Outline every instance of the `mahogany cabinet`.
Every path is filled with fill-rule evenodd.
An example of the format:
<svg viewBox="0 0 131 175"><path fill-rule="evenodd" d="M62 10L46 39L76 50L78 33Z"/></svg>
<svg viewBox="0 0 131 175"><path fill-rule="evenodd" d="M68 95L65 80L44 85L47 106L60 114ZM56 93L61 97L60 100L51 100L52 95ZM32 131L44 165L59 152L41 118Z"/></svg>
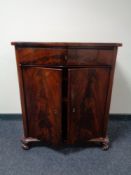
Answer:
<svg viewBox="0 0 131 175"><path fill-rule="evenodd" d="M24 131L24 137L22 140L22 147L25 149L29 149L32 143L37 142L43 142L44 144L56 146L63 144L74 145L93 143L100 143L103 149L108 149L109 145L109 140L107 136L108 116L110 104L113 80L117 51L118 46L122 45L119 43L43 43L21 42L12 42L12 45L15 45L16 56L19 79L20 92L21 96L22 111Z"/></svg>

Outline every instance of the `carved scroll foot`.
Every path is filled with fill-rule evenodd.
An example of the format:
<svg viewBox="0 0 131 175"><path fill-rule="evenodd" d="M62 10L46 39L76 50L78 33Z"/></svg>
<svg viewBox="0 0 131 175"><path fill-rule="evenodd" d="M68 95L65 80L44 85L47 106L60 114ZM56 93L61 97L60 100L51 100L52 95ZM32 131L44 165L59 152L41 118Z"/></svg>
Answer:
<svg viewBox="0 0 131 175"><path fill-rule="evenodd" d="M107 150L109 149L109 138L107 137L103 140L102 145L102 150L106 151Z"/></svg>
<svg viewBox="0 0 131 175"><path fill-rule="evenodd" d="M29 150L30 148L30 146L26 144L22 143L21 147L25 150Z"/></svg>
<svg viewBox="0 0 131 175"><path fill-rule="evenodd" d="M21 140L22 144L22 148L25 150L29 150L32 143L36 142L40 142L41 141L35 138L27 137L29 138L22 138Z"/></svg>
<svg viewBox="0 0 131 175"><path fill-rule="evenodd" d="M104 137L100 137L98 138L90 139L89 142L96 143L100 143L102 146L102 150L108 150L109 148L109 138L108 137L102 138Z"/></svg>

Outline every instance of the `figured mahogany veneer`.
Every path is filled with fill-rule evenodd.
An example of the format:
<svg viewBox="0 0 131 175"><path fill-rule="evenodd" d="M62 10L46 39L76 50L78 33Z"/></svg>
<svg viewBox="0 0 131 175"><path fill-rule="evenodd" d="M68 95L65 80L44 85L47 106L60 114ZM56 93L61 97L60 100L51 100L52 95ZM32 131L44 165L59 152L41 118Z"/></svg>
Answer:
<svg viewBox="0 0 131 175"><path fill-rule="evenodd" d="M78 144L101 143L104 149L108 149L109 145L109 140L107 136L108 115L109 111L114 72L117 52L117 48L122 45L118 43L43 43L21 42L12 42L12 45L15 45L16 56L19 79L22 109L24 132L24 137L22 140L22 147L25 149L29 149L31 143L38 142L42 142L46 144L50 144L56 146L63 144L67 144L71 145Z"/></svg>

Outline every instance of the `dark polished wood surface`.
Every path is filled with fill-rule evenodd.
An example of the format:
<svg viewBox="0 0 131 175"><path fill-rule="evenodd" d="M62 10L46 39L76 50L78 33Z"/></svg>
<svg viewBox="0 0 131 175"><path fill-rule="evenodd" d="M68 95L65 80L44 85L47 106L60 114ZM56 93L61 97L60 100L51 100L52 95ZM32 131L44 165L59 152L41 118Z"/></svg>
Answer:
<svg viewBox="0 0 131 175"><path fill-rule="evenodd" d="M49 143L57 144L61 142L61 90L62 74L62 70L58 69L47 68L39 67L22 67L23 77L24 82L25 102L26 107L27 111L27 115L29 127L28 128L28 133L29 137L32 137L37 138Z"/></svg>
<svg viewBox="0 0 131 175"><path fill-rule="evenodd" d="M122 43L97 43L89 42L91 43L87 42L89 43L84 43L70 42L71 43L65 42L21 42L13 41L15 42L11 42L11 44L19 47L67 47L65 46L78 47L76 46L80 47L78 46L83 47L83 46L86 47L100 47L98 46L102 47L101 46L105 47L109 46L108 47L112 46L113 47L122 46Z"/></svg>
<svg viewBox="0 0 131 175"><path fill-rule="evenodd" d="M45 49L41 48L18 48L17 51L17 58L19 62L19 63L23 64L27 65L25 64L40 65L63 65L65 61L66 49L62 49L60 48L56 49L46 48Z"/></svg>
<svg viewBox="0 0 131 175"><path fill-rule="evenodd" d="M108 50L104 49L75 49L57 48L58 49L52 48L30 48L26 47L28 48L18 48L17 51L17 58L19 62L19 63L27 65L43 65L62 66L68 66L72 65L79 66L100 65L112 65L114 61L114 51L113 53L112 49Z"/></svg>
<svg viewBox="0 0 131 175"><path fill-rule="evenodd" d="M103 145L103 149L108 149L109 145L109 140L107 136L108 117L110 105L112 88L114 73L117 51L118 46L123 45L119 43L52 43L12 42L12 45L15 45L16 56L19 79L19 83L23 118L24 134L22 141L22 146L24 149L28 149L31 143L43 141L45 144L60 145L64 143L71 144L100 143Z"/></svg>
<svg viewBox="0 0 131 175"><path fill-rule="evenodd" d="M82 142L86 143L89 139L94 138L102 137L103 119L105 111L106 100L108 88L109 79L110 75L110 68L78 68L76 69L69 69L69 88L68 90L70 94L69 97L69 105L68 124L69 128L68 131L69 135L68 136L69 143L77 143ZM106 138L106 134L105 132L105 136Z"/></svg>

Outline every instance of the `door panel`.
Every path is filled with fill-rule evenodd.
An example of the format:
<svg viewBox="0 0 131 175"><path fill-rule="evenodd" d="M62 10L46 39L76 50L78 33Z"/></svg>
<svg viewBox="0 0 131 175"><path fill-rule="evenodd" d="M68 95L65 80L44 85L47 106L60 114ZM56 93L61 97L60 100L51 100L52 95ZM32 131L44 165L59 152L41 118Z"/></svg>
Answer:
<svg viewBox="0 0 131 175"><path fill-rule="evenodd" d="M24 91L26 100L25 105L26 103L26 109L28 121L28 133L29 137L32 137L40 139L46 142L47 143L57 144L60 142L61 136L61 90L62 74L62 70L60 69L56 69L39 67L35 67L25 66L22 71L23 73Z"/></svg>
<svg viewBox="0 0 131 175"><path fill-rule="evenodd" d="M89 139L101 137L102 136L103 122L103 118L105 114L105 108L107 95L109 79L110 75L110 68L79 68L77 69L69 69L68 75L69 83L69 99L70 105L67 107L69 108L68 113L68 135L69 143L73 144L76 143L86 143Z"/></svg>

